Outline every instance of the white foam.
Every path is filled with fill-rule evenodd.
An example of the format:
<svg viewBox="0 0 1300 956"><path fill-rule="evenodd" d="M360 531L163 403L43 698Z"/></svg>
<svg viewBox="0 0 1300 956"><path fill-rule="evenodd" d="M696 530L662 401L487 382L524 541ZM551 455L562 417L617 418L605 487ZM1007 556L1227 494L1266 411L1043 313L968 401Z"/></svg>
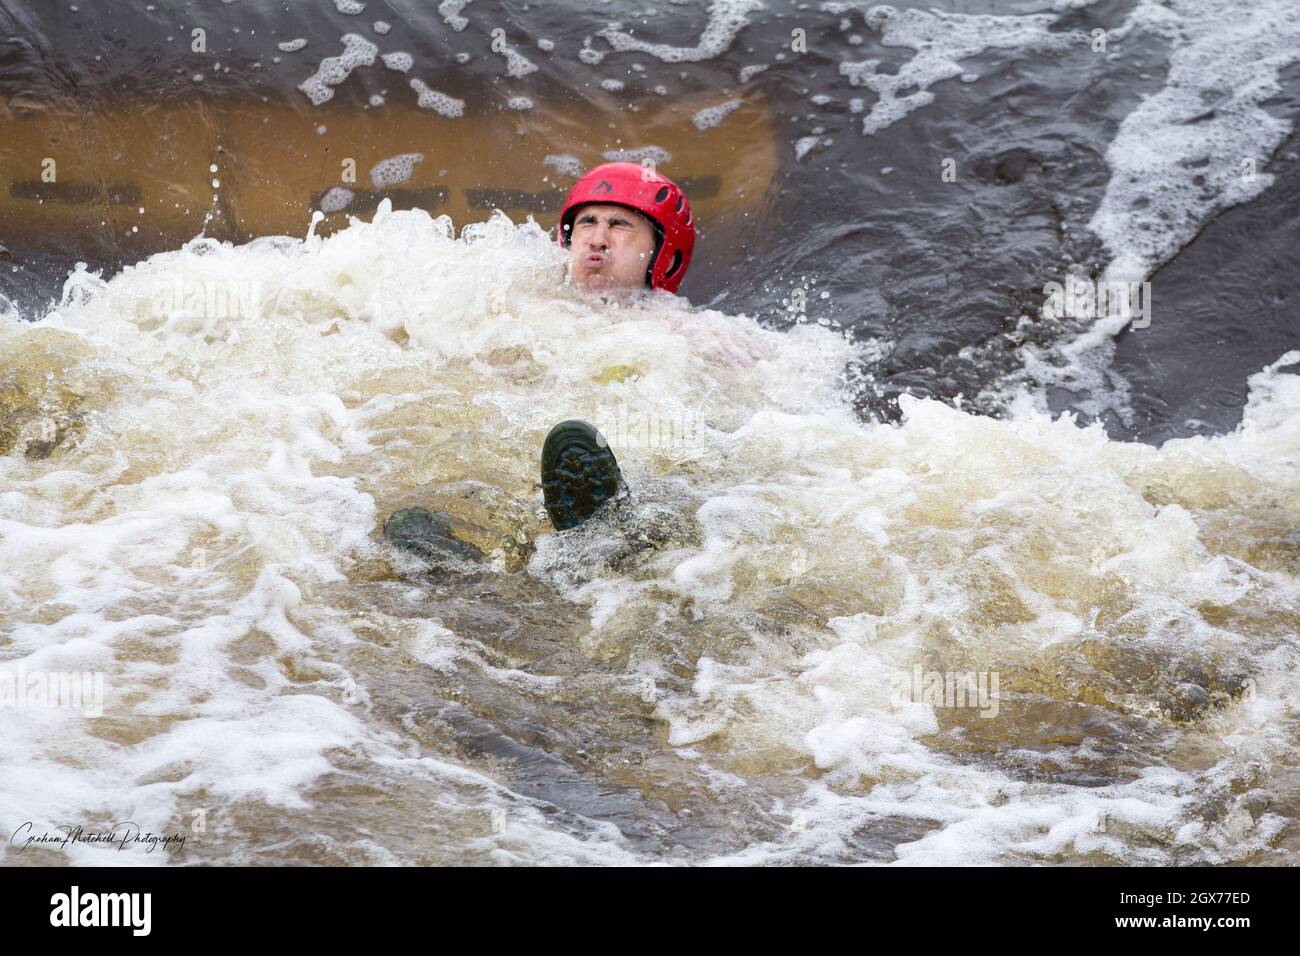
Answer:
<svg viewBox="0 0 1300 956"><path fill-rule="evenodd" d="M525 111L534 108L534 102L530 98L522 96L516 96L507 99L507 107L512 110L521 111Z"/></svg>
<svg viewBox="0 0 1300 956"><path fill-rule="evenodd" d="M337 186L330 189L322 196L319 207L322 212L333 213L341 211L349 205L354 197L353 192L341 186Z"/></svg>
<svg viewBox="0 0 1300 956"><path fill-rule="evenodd" d="M465 105L464 101L432 89L416 77L409 81L410 87L418 93L418 107L432 110L445 117L454 118L463 115Z"/></svg>
<svg viewBox="0 0 1300 956"><path fill-rule="evenodd" d="M802 811L800 826L763 840L746 826L682 860L749 863L842 860L866 827L903 824L895 857L902 863L1216 863L1278 859L1279 813L1235 802L1257 791L1294 804L1297 580L1285 567L1300 496L1300 382L1293 352L1253 377L1242 426L1231 435L1139 446L1027 410L1002 421L904 397L899 425L862 423L844 389L843 368L874 353L810 322L784 332L664 295L617 307L562 285L564 255L536 222L517 226L502 214L465 227L384 201L375 216L324 238L269 237L239 247L202 237L106 279L78 270L57 309L33 324L0 320L0 358L7 368L58 367L58 382L27 398L45 414L85 414L77 444L31 459L18 446L0 456L0 607L6 666L106 672L111 718L92 732L79 712L6 710L0 742L0 817L53 826L94 817L158 827L206 805L228 830L201 848L212 859L239 860L272 813L275 834L307 839L314 858L412 863L443 855L506 862L649 862L612 827L545 812L392 719L413 703L399 686L365 686L365 663L393 649L416 687L468 670L506 695L593 695L606 685L567 674L415 612L437 600L426 586L374 575L376 524L392 503L449 480L443 466L500 486L501 500L536 509L536 449L558 414L617 423L617 409L699 423L671 444L619 443L619 461L643 502L665 481L670 505L699 529L621 566L579 561L583 535L544 535L516 587L591 615L588 629L566 625L546 654L592 653L592 673L620 655L683 675L658 687L652 715L673 759L696 761L721 807L736 788L767 818ZM1025 693L1042 703L991 734L998 759L936 706L891 697L888 676L930 660L937 666L1001 668L1008 709ZM373 845L338 847L320 838L319 813L351 813L362 804L312 785L341 771L394 800L439 807L438 821L493 808L511 811L505 833L440 829L435 846L408 847L407 808L365 798ZM1258 693L1182 725L1159 716L1150 693L1153 662L1250 672ZM1108 756L1106 739L1042 751L1043 724L1076 723L1082 705L1151 725ZM249 311L154 303L174 284L243 283L254 292ZM1147 747L1099 785L1069 785L1064 775L1111 767ZM1229 529L1241 555L1216 553L1214 522ZM528 375L503 374L492 356L516 354ZM655 786L681 785L656 761ZM1101 811L1117 823L1106 833L1088 825ZM110 859L83 847L68 862Z"/></svg>
<svg viewBox="0 0 1300 956"><path fill-rule="evenodd" d="M507 75L516 78L520 78L538 70L538 67L513 47L507 47L502 53L507 62Z"/></svg>
<svg viewBox="0 0 1300 956"><path fill-rule="evenodd" d="M375 44L357 34L349 33L340 37L344 47L343 53L335 57L328 57L321 61L316 73L299 85L298 89L305 93L314 105L320 106L334 97L334 87L346 80L357 66L373 64L378 48Z"/></svg>
<svg viewBox="0 0 1300 956"><path fill-rule="evenodd" d="M607 150L602 153L602 158L609 162L625 162L642 163L648 160L657 166L672 162L672 154L661 146L647 145L641 147L622 149L615 149Z"/></svg>
<svg viewBox="0 0 1300 956"><path fill-rule="evenodd" d="M997 660L1005 678L1020 647L1028 657L1087 632L1088 599L1061 615L1062 604L1028 582L1050 580L1053 572L1028 570L1040 558L999 550L996 575L1007 575L1012 599L1034 608L1021 626L971 627L960 570L978 554L961 545L947 573L922 568L903 540L920 531L915 519L928 509L914 480L960 461L982 461L997 446L1017 445L1017 477L1004 476L979 493L981 514L1011 517L1033 506L1035 533L1091 535L1111 562L1101 567L1126 581L1127 598L1161 620L1205 603L1228 606L1250 594L1257 576L1204 553L1196 522L1180 507L1152 508L1141 495L1148 483L1176 481L1189 496L1254 495L1235 479L1261 469L1261 482L1286 499L1299 501L1300 481L1282 462L1300 448L1300 377L1278 373L1286 359L1252 379L1252 398L1260 407L1234 436L1151 447L1108 442L1102 432L1031 414L1015 423L981 420L933 402L905 400L906 421L900 434L876 434L878 470L857 471L845 449L842 472L823 471L817 486L750 482L712 498L698 511L706 536L698 555L677 563L672 583L707 615L742 602L751 568L736 556L760 541L779 554L782 539L773 530L833 508L818 534L850 526L857 548L880 555L881 579L894 581L887 611L834 619L824 640L803 632L811 648L787 678L764 650L735 665L702 659L690 695L666 701L657 709L679 747L708 737L715 751L737 747L756 760L756 748L792 746L809 754L822 775L803 800L810 831L713 862L761 862L815 858L876 816L934 820L939 828L898 847L899 860L917 865L1071 861L1101 849L1118 861L1168 863L1183 853L1208 863L1240 859L1265 848L1281 821L1275 817L1246 815L1236 835L1211 839L1195 795L1222 780L1250 778L1252 760L1276 760L1291 745L1266 729L1284 698L1294 695L1281 671L1266 679L1269 701L1253 711L1243 703L1222 718L1238 738L1218 750L1218 766L1151 769L1133 780L1096 788L1027 783L982 761L938 759L922 741L939 730L934 707L890 698L890 677L921 658L930 615L955 624L953 661ZM763 455L810 456L830 423L763 414L734 436L728 454L744 456L742 435L765 435ZM834 543L818 543L808 594L835 587ZM1216 632L1194 615L1168 635L1170 645L1214 646ZM1087 494L1086 515L1048 517L1059 500L1078 508ZM951 426L976 445L933 454L955 435ZM1101 811L1118 823L1103 837L1093 825ZM792 572L770 572L754 586L781 584ZM1026 486L1034 461L1053 464ZM820 483L834 474L845 483L838 492ZM606 621L618 620L617 609L602 608ZM1136 839L1114 836L1135 829ZM1149 630L1145 641L1164 640Z"/></svg>
<svg viewBox="0 0 1300 956"><path fill-rule="evenodd" d="M1168 4L1142 2L1122 25L1108 32L1108 43L1120 44L1136 31L1158 35L1172 44L1166 85L1126 116L1105 154L1113 173L1088 227L1100 237L1109 256L1100 282L1140 282L1174 256L1219 211L1259 195L1274 181L1261 161L1290 133L1291 124L1267 113L1260 104L1278 90L1279 70L1300 59L1300 28L1285 2L1258 3L1245 10L1220 0L1177 0ZM1017 400L1045 409L1045 389L1058 384L1084 394L1074 405L1093 418L1109 411L1130 426L1134 420L1128 383L1111 370L1115 336L1131 322L1122 314L1101 317L1077 335L1046 350L1027 345L1018 351L1035 389ZM1243 179L1243 158L1259 157L1254 182ZM1158 304L1153 309L1153 321L1159 321Z"/></svg>
<svg viewBox="0 0 1300 956"><path fill-rule="evenodd" d="M468 20L460 13L473 0L441 0L438 6L438 12L453 29L458 32L464 30L468 24Z"/></svg>
<svg viewBox="0 0 1300 956"><path fill-rule="evenodd" d="M286 53L296 52L302 49L306 46L308 41L304 38L299 38L282 42L277 45L279 50Z"/></svg>
<svg viewBox="0 0 1300 956"><path fill-rule="evenodd" d="M372 25L372 29L376 34L385 35L391 31L391 24L385 21L375 21Z"/></svg>
<svg viewBox="0 0 1300 956"><path fill-rule="evenodd" d="M698 62L712 59L729 49L738 34L748 23L751 14L765 7L759 0L711 0L708 13L709 19L694 47L679 47L642 40L621 30L621 23L613 23L596 34L608 42L613 49L620 52L645 52L665 62Z"/></svg>
<svg viewBox="0 0 1300 956"><path fill-rule="evenodd" d="M739 99L734 99L709 107L704 108L696 112L692 118L693 125L701 131L719 126L729 115L743 105L743 101Z"/></svg>
<svg viewBox="0 0 1300 956"><path fill-rule="evenodd" d="M543 158L543 164L556 170L559 174L576 178L582 175L584 167L578 158L570 154L549 154Z"/></svg>
<svg viewBox="0 0 1300 956"><path fill-rule="evenodd" d="M993 48L1010 48L1022 50L1060 50L1080 42L1077 35L1048 31L1057 18L1050 14L1015 16L967 15L910 9L900 11L886 5L871 6L866 15L867 24L880 32L882 45L915 49L915 55L900 66L896 74L877 74L878 59L842 62L838 69L855 86L866 86L880 97L862 121L863 135L873 135L934 100L929 89L934 83L960 75L964 71L958 62ZM914 88L916 92L902 92Z"/></svg>
<svg viewBox="0 0 1300 956"><path fill-rule="evenodd" d="M361 14L365 8L365 4L355 0L334 0L335 7L339 13L346 15L353 16Z"/></svg>
<svg viewBox="0 0 1300 956"><path fill-rule="evenodd" d="M413 58L411 54L404 52L394 52L382 55L382 61L387 68L400 72L407 72L413 67Z"/></svg>
<svg viewBox="0 0 1300 956"><path fill-rule="evenodd" d="M1267 169L1267 158L1290 133L1293 124L1266 111L1261 104L1279 92L1280 71L1300 60L1300 21L1294 4L1285 0L1262 0L1245 6L1223 0L1175 0L1162 4L1145 0L1110 37L1111 43L1126 38L1132 30L1155 33L1174 41L1166 85L1156 94L1147 97L1125 118L1105 154L1113 173L1101 202L1089 225L1101 238L1111 257L1103 281L1142 281L1198 233L1206 221L1224 209L1256 197L1275 181ZM1254 166L1254 180L1246 177L1248 159Z"/></svg>
<svg viewBox="0 0 1300 956"><path fill-rule="evenodd" d="M579 60L588 65L598 65L603 61L605 54L591 46L591 37L584 37L583 45L579 51Z"/></svg>
<svg viewBox="0 0 1300 956"><path fill-rule="evenodd" d="M812 151L823 144L822 137L815 135L798 138L793 145L796 161L801 161Z"/></svg>
<svg viewBox="0 0 1300 956"><path fill-rule="evenodd" d="M376 189L380 189L406 182L413 176L415 164L424 161L424 155L420 153L409 153L396 155L380 161L370 170L369 177Z"/></svg>

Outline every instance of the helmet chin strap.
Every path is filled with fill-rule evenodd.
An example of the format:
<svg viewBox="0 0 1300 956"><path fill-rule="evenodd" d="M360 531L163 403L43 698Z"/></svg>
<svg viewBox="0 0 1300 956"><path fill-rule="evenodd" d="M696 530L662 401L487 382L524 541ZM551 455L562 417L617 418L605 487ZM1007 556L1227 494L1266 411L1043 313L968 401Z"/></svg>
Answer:
<svg viewBox="0 0 1300 956"><path fill-rule="evenodd" d="M652 288L652 274L660 251L664 240L664 231L661 225L655 220L649 220L653 227L655 235L655 245L651 255L649 261L645 276L645 284L647 288Z"/></svg>

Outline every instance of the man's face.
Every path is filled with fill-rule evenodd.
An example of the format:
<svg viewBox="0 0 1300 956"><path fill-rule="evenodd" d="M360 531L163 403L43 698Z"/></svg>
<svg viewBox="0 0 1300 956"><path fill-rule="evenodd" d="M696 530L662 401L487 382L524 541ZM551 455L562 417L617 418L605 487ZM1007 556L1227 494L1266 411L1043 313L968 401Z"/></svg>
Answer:
<svg viewBox="0 0 1300 956"><path fill-rule="evenodd" d="M591 204L579 208L573 223L570 247L572 280L592 291L645 289L645 273L655 246L655 231L649 220L634 210L614 204Z"/></svg>

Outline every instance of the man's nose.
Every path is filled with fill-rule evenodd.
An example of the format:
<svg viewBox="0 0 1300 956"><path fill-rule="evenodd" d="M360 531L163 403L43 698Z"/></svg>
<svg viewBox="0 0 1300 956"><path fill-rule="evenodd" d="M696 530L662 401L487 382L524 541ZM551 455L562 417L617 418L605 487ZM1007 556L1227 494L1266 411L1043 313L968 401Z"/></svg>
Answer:
<svg viewBox="0 0 1300 956"><path fill-rule="evenodd" d="M608 227L602 223L598 223L591 228L588 233L587 240L591 246L603 249L608 246Z"/></svg>

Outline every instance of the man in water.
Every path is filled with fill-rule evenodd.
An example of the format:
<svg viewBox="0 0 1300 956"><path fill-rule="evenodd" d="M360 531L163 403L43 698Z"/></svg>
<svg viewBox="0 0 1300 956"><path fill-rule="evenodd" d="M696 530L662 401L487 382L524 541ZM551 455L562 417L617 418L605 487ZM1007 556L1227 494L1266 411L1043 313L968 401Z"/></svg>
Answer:
<svg viewBox="0 0 1300 956"><path fill-rule="evenodd" d="M675 294L689 265L696 238L692 211L682 189L657 171L628 161L596 166L576 182L566 198L557 227L557 241L570 251L566 280L604 297L625 298L660 289ZM567 419L552 428L544 443L540 462L545 508L556 531L580 525L610 500L627 492L617 463L603 436L588 422ZM385 522L384 535L394 544L426 555L448 552L467 557L481 557L481 552L454 537L446 514L410 507L394 514Z"/></svg>

